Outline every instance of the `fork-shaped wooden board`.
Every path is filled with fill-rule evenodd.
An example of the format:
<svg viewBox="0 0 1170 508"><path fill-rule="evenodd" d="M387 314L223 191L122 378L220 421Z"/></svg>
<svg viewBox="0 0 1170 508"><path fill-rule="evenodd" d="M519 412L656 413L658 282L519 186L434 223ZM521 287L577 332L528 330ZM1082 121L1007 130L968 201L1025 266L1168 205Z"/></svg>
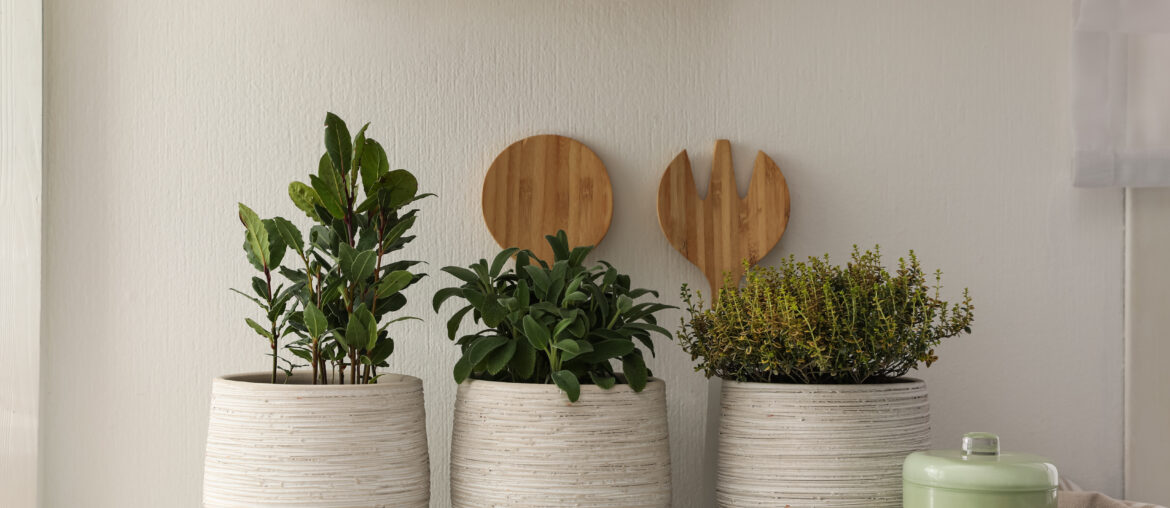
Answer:
<svg viewBox="0 0 1170 508"><path fill-rule="evenodd" d="M744 261L754 265L775 246L785 231L790 212L790 198L785 178L775 163L762 151L758 152L746 198L741 198L737 192L729 140L718 140L715 145L710 181L706 198L699 198L687 152L683 150L669 165L660 182L657 202L660 227L673 246L703 272L709 283L713 299L723 285L726 272L737 285L745 272Z"/></svg>

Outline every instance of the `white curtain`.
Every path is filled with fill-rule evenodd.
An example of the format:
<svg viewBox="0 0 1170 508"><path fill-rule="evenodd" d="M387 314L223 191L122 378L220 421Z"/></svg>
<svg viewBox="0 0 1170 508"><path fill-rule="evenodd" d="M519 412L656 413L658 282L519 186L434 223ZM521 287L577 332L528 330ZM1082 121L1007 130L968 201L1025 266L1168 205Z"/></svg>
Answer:
<svg viewBox="0 0 1170 508"><path fill-rule="evenodd" d="M1170 186L1170 0L1081 0L1078 7L1073 43L1074 87L1074 185L1084 187L1117 186L1137 187Z"/></svg>

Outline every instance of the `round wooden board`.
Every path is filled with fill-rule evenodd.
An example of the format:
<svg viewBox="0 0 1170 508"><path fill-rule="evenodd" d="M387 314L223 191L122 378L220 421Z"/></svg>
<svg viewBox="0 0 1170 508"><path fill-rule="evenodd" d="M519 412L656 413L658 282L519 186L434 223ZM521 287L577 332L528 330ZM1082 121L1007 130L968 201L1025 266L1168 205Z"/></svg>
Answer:
<svg viewBox="0 0 1170 508"><path fill-rule="evenodd" d="M566 231L571 246L596 245L605 237L611 222L613 213L612 187L608 174L599 157L585 145L571 138L555 135L539 135L526 138L512 144L499 154L490 167L485 178L482 197L484 218L489 230L501 247L517 247L530 250L542 259L552 262L553 254L544 237L562 229Z"/></svg>

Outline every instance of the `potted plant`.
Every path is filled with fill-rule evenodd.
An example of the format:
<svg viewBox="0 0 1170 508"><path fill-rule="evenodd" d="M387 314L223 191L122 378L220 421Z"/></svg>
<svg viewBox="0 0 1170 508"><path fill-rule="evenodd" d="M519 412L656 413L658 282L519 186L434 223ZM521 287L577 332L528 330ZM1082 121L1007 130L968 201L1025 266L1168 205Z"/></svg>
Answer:
<svg viewBox="0 0 1170 508"><path fill-rule="evenodd" d="M205 506L361 506L427 507L429 500L429 471L422 386L419 378L382 372L395 346L387 326L410 317L389 317L407 303L403 291L424 276L408 270L418 262L395 259L394 254L414 238L407 234L418 212L406 208L420 198L415 177L406 170L390 171L384 148L365 135L367 124L352 139L344 121L330 113L325 119L325 152L308 184L293 181L288 190L293 203L313 221L307 239L293 222L280 217L264 219L244 204L239 204L246 258L257 271L248 290L234 290L260 307L261 319L245 321L269 345L270 369L265 372L220 377L214 379L204 469L203 498Z"/></svg>
<svg viewBox="0 0 1170 508"><path fill-rule="evenodd" d="M452 266L442 269L459 280L460 285L439 290L433 300L436 312L450 298L467 302L448 321L448 335L463 351L453 370L457 391L451 453L451 498L453 507L518 506L662 507L670 506L670 460L664 382L651 377L638 344L653 354L652 333L670 334L658 325L653 314L671 306L653 302L636 303L637 299L655 291L633 288L629 277L605 262L589 268L584 263L592 247L571 248L564 232L546 237L555 255L551 263L536 258L530 251L506 248L489 263L484 259L466 268ZM455 339L467 315L482 329ZM611 361L621 362L621 372L616 371ZM514 255L513 268L504 269Z"/></svg>
<svg viewBox="0 0 1170 508"><path fill-rule="evenodd" d="M935 272L932 285L912 251L892 275L881 264L880 250L861 252L855 246L851 262L842 267L830 264L827 256L798 263L792 256L775 268L749 268L743 288L730 279L709 308L684 285L682 294L689 316L678 336L683 349L699 360L696 370L723 378L716 497L720 507L829 506L901 507L901 464L908 454L929 446L929 413L925 383L903 376L920 364L930 365L937 359L933 351L942 339L970 331L974 308L965 289L962 302L954 305L940 299L941 272Z"/></svg>

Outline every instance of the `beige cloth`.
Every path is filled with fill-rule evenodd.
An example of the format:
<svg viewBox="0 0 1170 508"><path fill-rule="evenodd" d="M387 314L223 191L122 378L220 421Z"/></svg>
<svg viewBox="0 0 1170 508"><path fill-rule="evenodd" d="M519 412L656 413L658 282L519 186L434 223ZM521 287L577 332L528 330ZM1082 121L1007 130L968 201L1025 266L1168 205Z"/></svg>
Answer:
<svg viewBox="0 0 1170 508"><path fill-rule="evenodd" d="M1165 508L1160 506L1151 504L1115 500L1097 492L1085 492L1076 484L1065 479L1061 479L1058 495L1058 508Z"/></svg>

